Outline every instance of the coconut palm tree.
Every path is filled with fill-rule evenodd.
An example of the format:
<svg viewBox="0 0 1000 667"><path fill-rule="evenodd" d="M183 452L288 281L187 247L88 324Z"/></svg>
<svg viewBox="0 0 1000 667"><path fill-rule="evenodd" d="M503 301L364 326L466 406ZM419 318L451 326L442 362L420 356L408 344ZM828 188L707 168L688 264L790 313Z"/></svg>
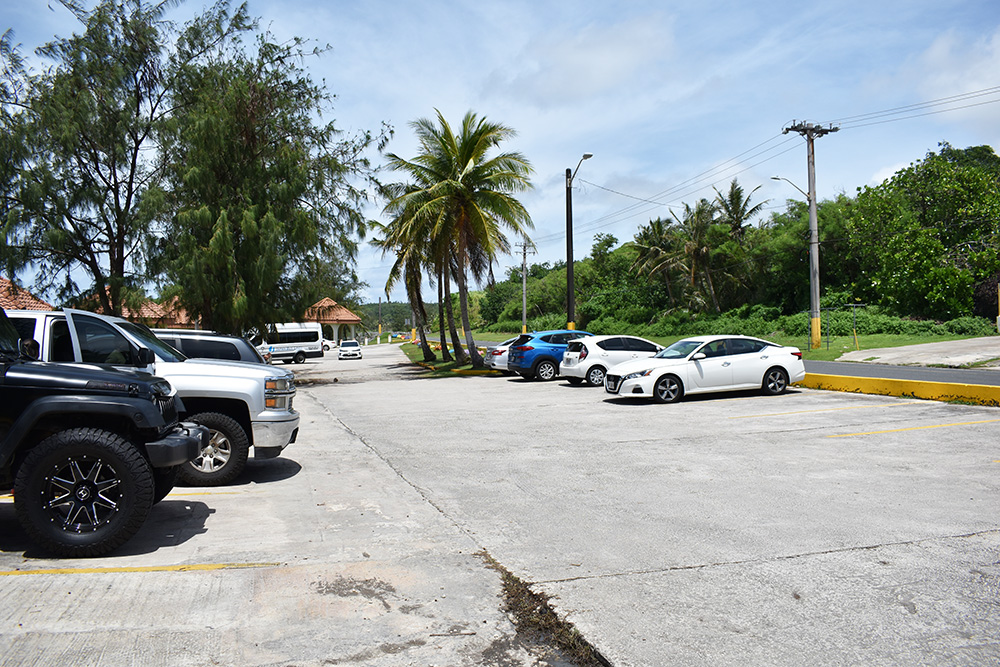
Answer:
<svg viewBox="0 0 1000 667"><path fill-rule="evenodd" d="M717 195L715 204L720 214L720 222L730 225L730 236L742 246L745 233L746 225L753 218L760 214L768 200L764 201L753 206L750 205L751 196L762 186L755 187L748 195L744 196L744 191L735 178L731 182L728 192L724 195L717 189L713 187Z"/></svg>
<svg viewBox="0 0 1000 667"><path fill-rule="evenodd" d="M690 285L696 288L701 281L702 290L708 293L715 312L721 312L712 277L711 257L712 249L709 238L710 229L716 221L717 206L707 199L701 198L693 208L685 202L683 216L679 217L672 210L671 213L678 224L678 233L681 239L681 252L688 270Z"/></svg>
<svg viewBox="0 0 1000 667"><path fill-rule="evenodd" d="M420 152L410 161L393 154L387 156L390 169L406 173L411 183L395 189L396 194L385 207L387 212L403 215L413 220L407 227L433 252L436 269L447 285L450 276L458 286L462 323L474 367L480 367L484 364L473 340L468 311L468 283L469 273L479 280L499 254L510 252L510 244L504 233L505 229L518 235L525 235L532 225L528 212L514 195L532 188L529 177L533 170L526 158L518 152L490 153L516 134L513 129L481 118L471 111L467 112L457 134L437 109L436 120L420 119L411 123L419 142ZM444 298L450 297L446 287Z"/></svg>

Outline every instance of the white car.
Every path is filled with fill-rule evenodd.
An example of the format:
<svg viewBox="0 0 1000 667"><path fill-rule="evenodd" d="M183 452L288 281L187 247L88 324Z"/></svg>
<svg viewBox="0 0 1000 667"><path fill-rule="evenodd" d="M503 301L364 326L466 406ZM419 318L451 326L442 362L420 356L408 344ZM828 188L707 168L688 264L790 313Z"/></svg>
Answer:
<svg viewBox="0 0 1000 667"><path fill-rule="evenodd" d="M322 347L324 351L329 351L336 347L336 342L332 340L323 338L322 341Z"/></svg>
<svg viewBox="0 0 1000 667"><path fill-rule="evenodd" d="M666 348L653 357L625 362L609 370L606 376L605 387L607 392L627 397L645 397L661 403L668 403L680 400L684 395L745 389L759 389L770 395L782 394L790 384L803 380L806 375L799 348L782 346L759 339L743 336L703 336L683 339Z"/></svg>
<svg viewBox="0 0 1000 667"><path fill-rule="evenodd" d="M626 361L651 357L664 348L652 341L632 336L604 335L588 337L570 341L560 363L559 374L565 377L572 385L584 382L592 386L603 386L607 369Z"/></svg>
<svg viewBox="0 0 1000 667"><path fill-rule="evenodd" d="M484 361L485 365L491 369L500 371L507 374L507 353L511 344L518 339L518 335L494 346L488 346Z"/></svg>
<svg viewBox="0 0 1000 667"><path fill-rule="evenodd" d="M338 350L338 360L349 359L362 359L362 351L359 342L355 340L342 340Z"/></svg>

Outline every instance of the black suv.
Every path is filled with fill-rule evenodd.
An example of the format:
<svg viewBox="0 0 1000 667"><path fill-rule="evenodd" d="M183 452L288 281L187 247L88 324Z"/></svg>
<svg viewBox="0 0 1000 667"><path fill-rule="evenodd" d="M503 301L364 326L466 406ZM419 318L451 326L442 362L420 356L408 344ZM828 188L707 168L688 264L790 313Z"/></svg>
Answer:
<svg viewBox="0 0 1000 667"><path fill-rule="evenodd" d="M153 506L172 489L179 466L196 457L209 434L206 428L192 424L177 424L177 411L169 382L144 372L125 372L93 365L57 364L32 361L31 349L38 350L35 341L20 340L5 312L0 308L0 489L14 489L15 514L30 537L46 551L66 557L97 556L121 546L139 530Z"/></svg>

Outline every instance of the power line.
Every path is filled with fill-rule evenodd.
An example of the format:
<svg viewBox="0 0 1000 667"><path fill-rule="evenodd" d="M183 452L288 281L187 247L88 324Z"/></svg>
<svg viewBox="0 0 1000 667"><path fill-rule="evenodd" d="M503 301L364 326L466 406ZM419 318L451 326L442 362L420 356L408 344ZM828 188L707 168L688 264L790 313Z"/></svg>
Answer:
<svg viewBox="0 0 1000 667"><path fill-rule="evenodd" d="M790 137L774 146L757 151L783 136L779 134L752 147L712 168L647 197L636 196L581 179L586 184L622 197L633 199L636 203L576 226L574 230L574 236L587 233L622 222L630 218L646 214L656 207L666 207L705 188L716 185L797 148L797 144L783 151L774 154L734 172L735 163L751 152L751 158L759 157L776 150L794 139ZM853 129L960 110L1000 102L1000 85L922 102L825 121L825 125L843 123L842 129ZM998 95L995 99L928 111L923 110L989 96ZM542 243L563 237L561 232L536 237L535 242Z"/></svg>

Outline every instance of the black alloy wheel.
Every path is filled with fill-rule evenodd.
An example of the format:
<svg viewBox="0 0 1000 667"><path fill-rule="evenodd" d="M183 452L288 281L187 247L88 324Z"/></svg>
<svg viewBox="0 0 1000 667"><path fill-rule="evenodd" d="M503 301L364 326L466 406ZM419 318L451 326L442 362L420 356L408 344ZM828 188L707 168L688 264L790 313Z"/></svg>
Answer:
<svg viewBox="0 0 1000 667"><path fill-rule="evenodd" d="M93 557L112 551L126 542L140 529L153 504L154 482L150 465L135 446L117 434L94 428L77 428L58 432L31 449L18 471L15 483L15 510L20 521L32 539L49 552L62 557Z"/></svg>

